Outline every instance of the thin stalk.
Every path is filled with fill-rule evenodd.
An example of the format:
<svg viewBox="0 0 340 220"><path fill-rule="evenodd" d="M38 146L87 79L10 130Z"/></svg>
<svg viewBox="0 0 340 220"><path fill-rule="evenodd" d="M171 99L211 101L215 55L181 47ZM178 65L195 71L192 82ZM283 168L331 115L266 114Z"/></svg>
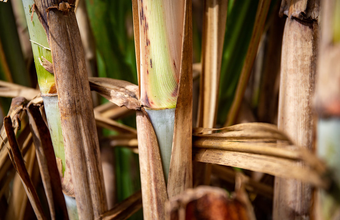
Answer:
<svg viewBox="0 0 340 220"><path fill-rule="evenodd" d="M58 99L55 82L54 75L49 72L42 66L43 60L52 61L51 51L49 47L47 36L43 26L40 22L37 15L35 12L34 0L22 0L23 5L26 18L27 26L28 27L35 65L37 74L40 91L44 101L45 111L52 142L56 159L60 163L58 167L60 169L62 186L64 192L74 196L72 183L69 168L65 173L66 167L66 163L65 152L61 127L60 115L58 107ZM54 220L60 213L55 213L52 207L59 204L52 205L56 200L55 195L47 195L52 217ZM43 156L38 161L44 161ZM37 147L37 155L39 156L39 150ZM50 185L50 183L44 183L44 185ZM41 167L42 171L45 167ZM44 191L48 194L48 190Z"/></svg>
<svg viewBox="0 0 340 220"><path fill-rule="evenodd" d="M251 39L248 49L247 53L242 69L238 85L237 86L235 97L230 110L229 111L227 121L224 126L229 126L235 123L236 117L239 111L241 104L250 75L253 64L254 63L258 48L263 31L268 12L271 0L260 0L258 7Z"/></svg>
<svg viewBox="0 0 340 220"><path fill-rule="evenodd" d="M54 76L44 68L41 64L42 60L45 59L51 62L52 61L51 52L48 42L47 38L46 33L38 18L37 14L33 10L34 0L24 0L22 1L24 8L28 29L29 29L30 39L32 47L35 65L37 74L40 91L43 98L45 106L46 114L54 148L55 152L57 158L61 159L63 167L63 173L64 173L66 165L64 147L62 140L61 130L60 125L60 114L57 107L53 109L55 110L50 110L50 103L46 100L57 99L56 88L55 83ZM56 101L52 101L52 105L56 105Z"/></svg>
<svg viewBox="0 0 340 220"><path fill-rule="evenodd" d="M35 6L34 8L32 2L24 1L25 12L28 23L37 71L39 73L38 78L39 85L45 102L51 101L52 106L46 105L46 109L52 109L54 116L47 114L49 124L57 126L50 129L52 134L54 147L61 151L56 150L57 162L64 175L62 179L64 183L64 191L69 195L78 197L77 202L79 217L84 219L87 218L97 217L106 210L106 201L102 178L102 172L100 164L98 142L95 124L93 116L92 103L85 65L85 58L83 48L79 44L80 38L74 13L72 6L74 2L70 2L71 7L62 12L56 8L46 10L55 3L51 2L47 2L35 1ZM57 78L56 82L52 74L45 70L41 63L45 59L51 63L53 56L53 62L62 65L60 66L53 65L53 70ZM63 114L58 113L56 100L57 86L63 90L58 92L59 103L59 108ZM71 56L78 56L76 59L77 66L72 66ZM66 43L70 38L69 32L72 32L72 39L75 40L72 44ZM55 84L61 81L71 83L67 86L61 83L58 86ZM73 194L73 186L69 185L70 181L74 183L75 188ZM35 10L32 21L30 23L32 12ZM67 79L63 79L64 76L68 78L70 73L73 77ZM64 147L60 144L60 140L64 140ZM61 18L59 13L64 13L65 17ZM54 25L57 20L60 25L56 27ZM50 50L49 45L56 47ZM59 60L59 56L66 58ZM60 125L64 127L61 132ZM81 114L76 113L80 109ZM70 54L70 49L74 52ZM65 120L60 120L62 116ZM82 103L78 103L80 99ZM77 92L81 93L79 96Z"/></svg>
<svg viewBox="0 0 340 220"><path fill-rule="evenodd" d="M200 82L200 97L199 104L198 127L213 128L216 122L217 108L220 74L224 39L227 15L227 11L228 1L224 0L217 1L211 0L206 0L204 3L203 35L202 46L202 70ZM207 164L196 163L194 175L195 175L195 185L205 184L210 185L211 165Z"/></svg>
<svg viewBox="0 0 340 220"><path fill-rule="evenodd" d="M8 149L8 153L11 160L20 177L28 197L38 219L46 219L46 217L43 212L42 206L37 193L25 165L25 163L19 148L13 129L12 121L10 117L8 117L8 116L4 118L4 124L10 147L10 149ZM33 159L31 162L34 161Z"/></svg>
<svg viewBox="0 0 340 220"><path fill-rule="evenodd" d="M139 27L140 57L140 98L141 102L144 106L148 107L147 111L155 130L160 148L164 175L167 182L170 164L173 128L175 111L174 110L177 100L178 87L180 67L181 48L183 25L183 1L176 2L166 0L148 1L138 1Z"/></svg>
<svg viewBox="0 0 340 220"><path fill-rule="evenodd" d="M280 90L279 101L278 128L286 132L295 143L300 146L304 146L311 152L314 148L315 121L311 105L314 89L316 70L316 52L318 37L318 21L317 23L318 5L313 1L304 0L299 2L292 2L288 5L285 4L281 7L289 7L288 17L286 21L283 38L282 48ZM310 210L312 203L312 190L311 185L295 180L286 179L277 177L275 181L274 202L273 219L298 219L310 217ZM317 16L306 19L302 16L303 14ZM302 6L308 4L312 5L307 10ZM309 2L315 3L314 5Z"/></svg>
<svg viewBox="0 0 340 220"><path fill-rule="evenodd" d="M140 99L143 106L147 107L145 112L137 112L137 125L143 201L145 219L163 219L165 214L164 209L164 203L167 198L181 192L192 185L191 154L191 147L192 117L191 113L192 105L192 70L191 5L191 1L175 1L161 0L153 1L138 1L138 13L136 9L136 2L133 2L135 25L140 25L135 30L135 35L139 31L137 43L137 62L140 62L139 77ZM175 110L180 79L181 77L183 99ZM167 196L164 178L170 182ZM157 136L156 140L150 138L154 137L154 130ZM136 13L140 19L136 24ZM172 177L168 179L169 169ZM183 133L179 134L182 128ZM176 128L174 133L174 123ZM162 163L161 168L158 163Z"/></svg>
<svg viewBox="0 0 340 220"><path fill-rule="evenodd" d="M91 94L86 69L85 56L83 47L79 43L81 39L74 11L73 1L60 3L59 7L53 9L54 1L37 1L36 4L38 9L41 13L40 21L49 25L45 29L48 34L49 42L52 52L54 73L56 78L56 85L58 89L58 102L61 118L61 124L64 140L66 155L71 155L70 165L77 203L77 207L79 218L83 219L90 218L96 218L106 211L107 207L102 169L100 162L100 156L99 145L95 121L93 112Z"/></svg>

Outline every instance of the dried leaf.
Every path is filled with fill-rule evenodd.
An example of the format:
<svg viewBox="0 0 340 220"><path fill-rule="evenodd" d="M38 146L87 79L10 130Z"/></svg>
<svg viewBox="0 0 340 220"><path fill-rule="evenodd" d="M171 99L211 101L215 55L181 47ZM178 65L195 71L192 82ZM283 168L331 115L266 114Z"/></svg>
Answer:
<svg viewBox="0 0 340 220"><path fill-rule="evenodd" d="M135 47L135 51L137 71L138 84L140 85L140 48L139 23L138 3L137 1L138 0L132 0L132 9L133 21L134 35ZM138 88L138 92L137 94L138 100L140 97L140 88Z"/></svg>
<svg viewBox="0 0 340 220"><path fill-rule="evenodd" d="M111 219L120 220L127 219L142 207L142 198L141 193L140 191L132 195L120 203L116 205L110 210L101 215L99 219L107 220Z"/></svg>
<svg viewBox="0 0 340 220"><path fill-rule="evenodd" d="M132 148L136 148L138 147L138 143L136 135L128 135L120 134L118 135L110 136L102 138L100 141L103 145L113 147L122 146Z"/></svg>
<svg viewBox="0 0 340 220"><path fill-rule="evenodd" d="M6 116L4 119L4 124L10 148L8 148L8 153L15 168L20 176L22 182L35 213L38 219L46 219L43 212L42 206L34 186L25 166L25 162L24 161L16 140L12 125L12 121L10 117Z"/></svg>
<svg viewBox="0 0 340 220"><path fill-rule="evenodd" d="M226 139L238 141L247 140L248 142L252 139L254 141L258 141L265 140L275 142L279 140L285 141L289 144L293 144L289 137L283 132L279 130L276 125L269 124L263 123L244 123L236 125L221 128L194 128L194 136L201 137L207 136L211 137L222 138L222 137Z"/></svg>
<svg viewBox="0 0 340 220"><path fill-rule="evenodd" d="M12 120L14 123L15 128L16 126L15 133L16 134L19 127L20 123L21 114L23 111L24 106L27 104L27 100L25 98L21 97L16 97L18 98L13 98L12 101L8 114L8 115ZM1 129L0 148L0 152L2 152L3 147L7 142L7 137L6 132L4 126Z"/></svg>
<svg viewBox="0 0 340 220"><path fill-rule="evenodd" d="M174 131L173 138L171 157L169 175L167 188L169 198L182 192L186 189L192 187L192 149L191 145L192 141L192 85L193 81L192 80L192 13L191 0L186 0L184 5L185 12L184 17L183 30L184 36L182 42L182 59L180 72L179 95L177 101L175 113Z"/></svg>
<svg viewBox="0 0 340 220"><path fill-rule="evenodd" d="M27 100L31 100L32 99L40 94L39 90L34 89L27 87L11 83L5 82L0 80L0 96L3 97L9 97L13 98L18 97L23 97L27 99Z"/></svg>
<svg viewBox="0 0 340 220"><path fill-rule="evenodd" d="M157 138L149 118L148 119L147 113L137 111L137 115L136 119L137 123L139 146L139 152L140 170L144 211L143 209L144 219L163 219L165 215L165 210L164 205L167 199L166 185L163 172L162 165Z"/></svg>
<svg viewBox="0 0 340 220"><path fill-rule="evenodd" d="M135 112L135 111L132 110L124 107L120 107L113 103L109 102L108 102L94 108L94 111L100 113L103 117L112 119L114 120L119 119L126 116L131 114Z"/></svg>
<svg viewBox="0 0 340 220"><path fill-rule="evenodd" d="M139 101L137 97L138 91L138 86L134 84L130 83L126 81L108 78L98 77L89 77L89 80L91 89L97 92L111 102L119 106L126 106L128 109L139 110L141 106Z"/></svg>
<svg viewBox="0 0 340 220"><path fill-rule="evenodd" d="M98 126L113 130L118 132L123 133L137 134L137 133L136 129L130 127L119 123L115 121L104 117L100 115L101 114L95 112L95 117L96 123Z"/></svg>
<svg viewBox="0 0 340 220"><path fill-rule="evenodd" d="M209 149L199 149L201 150L194 149L193 158L194 160L199 162L210 163L228 166L237 167L254 171L265 173L284 178L292 178L324 188L328 188L330 180L322 178L323 174L304 166L300 165L297 161L270 156L257 154L219 150Z"/></svg>
<svg viewBox="0 0 340 220"><path fill-rule="evenodd" d="M203 23L202 50L202 66L200 94L200 103L198 121L199 119L198 125L204 127L210 128L214 127L216 119L217 103L219 87L219 82L221 65L223 45L226 24L227 16L227 11L228 1L222 0L215 1L211 0L206 0L205 2Z"/></svg>
<svg viewBox="0 0 340 220"><path fill-rule="evenodd" d="M24 157L32 145L32 135L30 132L29 126L25 126L23 130L20 132L18 140L20 146L22 146L21 152ZM0 152L0 180L3 179L5 179L5 175L6 177L8 171L9 171L14 167L11 165L11 161L8 155L7 150L8 147L3 147L5 148L1 151ZM5 144L8 145L8 142ZM6 138L7 140L7 135Z"/></svg>
<svg viewBox="0 0 340 220"><path fill-rule="evenodd" d="M58 170L55 156L49 130L44 121L40 113L39 106L29 105L27 113L29 117L29 120L32 133L34 134L33 137L41 175L44 186L45 192L48 202L52 219L68 219L68 215L67 211L64 197L62 193L62 189Z"/></svg>

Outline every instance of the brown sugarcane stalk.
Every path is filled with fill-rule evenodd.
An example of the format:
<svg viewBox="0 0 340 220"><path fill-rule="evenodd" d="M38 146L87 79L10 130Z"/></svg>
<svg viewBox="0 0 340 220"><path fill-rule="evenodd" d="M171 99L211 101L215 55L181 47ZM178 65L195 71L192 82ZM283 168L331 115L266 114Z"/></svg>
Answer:
<svg viewBox="0 0 340 220"><path fill-rule="evenodd" d="M48 36L50 47L52 52L53 66L58 94L58 103L60 111L62 131L63 132L66 157L70 164L67 164L71 169L74 191L77 203L78 214L80 219L91 219L96 218L106 211L107 205L101 164L100 159L99 145L93 111L91 94L87 76L84 50L81 44L81 40L74 12L74 1L64 2L52 0L46 1L40 1L36 0L36 4L41 22L43 23Z"/></svg>
<svg viewBox="0 0 340 220"><path fill-rule="evenodd" d="M279 105L278 123L278 127L287 133L294 142L300 146L304 146L311 151L314 149L314 130L315 122L311 104L314 88L316 69L316 59L318 36L318 1L302 0L304 1L282 1L281 9L288 17L286 21L282 45L281 74ZM275 182L274 201L273 219L297 219L310 218L310 212L312 204L312 190L311 185L303 183L299 181L280 178L276 178Z"/></svg>

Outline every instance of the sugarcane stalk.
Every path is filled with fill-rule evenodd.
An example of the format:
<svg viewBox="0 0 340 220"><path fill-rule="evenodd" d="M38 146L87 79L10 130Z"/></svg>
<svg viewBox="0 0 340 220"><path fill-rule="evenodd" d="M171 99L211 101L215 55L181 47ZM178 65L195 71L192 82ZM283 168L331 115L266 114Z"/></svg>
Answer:
<svg viewBox="0 0 340 220"><path fill-rule="evenodd" d="M202 70L200 82L200 94L198 118L198 127L213 128L216 122L217 108L219 85L224 38L226 23L228 1L224 0L217 1L211 0L206 0L204 3L203 35L202 46ZM195 185L205 184L209 186L211 173L211 164L195 163L194 182Z"/></svg>
<svg viewBox="0 0 340 220"><path fill-rule="evenodd" d="M67 170L68 178L64 178L66 167L66 163L65 152L61 127L60 115L58 107L58 98L55 84L54 75L45 69L46 68L42 65L44 61L52 61L51 50L50 50L47 38L46 33L35 12L34 0L22 0L24 10L29 31L31 44L33 52L34 59L40 91L44 101L46 116L56 158L59 163L59 166L64 194L66 190L72 197L73 186L70 175L70 169ZM52 220L60 214L54 212L53 203L53 199L49 202ZM51 183L44 183L48 187ZM53 198L52 194L46 198ZM40 156L38 152L37 154L38 158Z"/></svg>
<svg viewBox="0 0 340 220"><path fill-rule="evenodd" d="M41 68L41 76L38 76L39 85L46 104L47 112L53 112L54 116L47 115L53 140L52 140L56 150L56 155L59 159L60 172L64 174L63 178L62 176L64 193L72 197L76 195L79 218L84 219L97 217L106 210L106 203L105 192L102 179L102 172L99 157L99 146L93 114L92 103L86 69L84 52L82 46L79 44L80 38L74 13L74 2L63 2L56 6L53 1L43 2L39 1L35 1L35 5L24 1L27 21L30 21L30 16L35 11L39 20L33 14L33 22L28 22L29 27L34 28L40 25L40 30L31 32L31 40L35 54L35 60L38 72ZM44 57L50 63L53 57L53 66L44 65ZM56 78L56 83L51 72L55 72ZM74 182L75 188L68 183ZM62 139L65 147L60 144ZM57 99L57 86L59 89ZM70 40L76 40L70 44ZM50 44L52 50L48 49ZM50 127L55 124L57 127ZM59 107L60 113L58 111L57 105Z"/></svg>
<svg viewBox="0 0 340 220"><path fill-rule="evenodd" d="M314 148L315 121L312 109L312 97L314 92L316 71L316 59L318 36L318 4L314 1L309 1L306 0L297 2L292 0L289 4L285 1L282 1L281 9L288 17L286 21L283 38L281 64L281 73L279 103L278 122L278 128L286 132L290 137L298 146L302 146L312 151ZM312 204L312 189L311 185L295 180L279 178L275 178L274 204L273 219L308 219L311 217L310 212ZM309 4L310 7L305 6Z"/></svg>
<svg viewBox="0 0 340 220"><path fill-rule="evenodd" d="M168 197L172 197L192 186L192 155L191 151L192 123L192 72L191 1L170 1L166 0L148 1L138 1L133 1L134 27L138 72L140 101L143 107L141 112L137 112L137 126L143 202L143 206L148 208L144 209L144 219L164 219L164 203ZM181 99L177 99L180 92ZM166 190L166 181L169 185Z"/></svg>
<svg viewBox="0 0 340 220"><path fill-rule="evenodd" d="M160 149L165 179L167 182L170 164L174 116L174 109L176 105L178 88L181 48L181 35L183 27L183 1L176 2L164 0L150 1L138 1L140 53L140 102L145 106L156 133Z"/></svg>
<svg viewBox="0 0 340 220"><path fill-rule="evenodd" d="M61 2L59 5L55 6L53 1L37 3L39 10L47 20L48 28L47 30L53 58L53 67L58 91L58 105L60 110L62 131L66 148L66 155L72 155L71 166L72 180L74 184L74 189L76 197L78 214L80 219L97 218L106 211L107 207L102 169L100 162L100 157L99 144L94 116L90 89L86 69L84 49L80 43L80 35L74 11L74 1L66 2Z"/></svg>
<svg viewBox="0 0 340 220"><path fill-rule="evenodd" d="M58 98L57 96L54 75L46 70L42 64L43 60L52 61L51 51L48 43L46 33L43 27L40 22L36 13L34 13L35 8L34 4L34 0L24 0L22 1L24 8L28 29L29 29L30 39L32 47L35 65L38 79L38 82L41 94L44 100L46 114L54 148L55 152L57 158L61 159L63 167L63 174L66 166L64 148L62 140L62 136L60 126L60 114L58 108L53 108L57 103ZM50 108L50 102L52 106Z"/></svg>

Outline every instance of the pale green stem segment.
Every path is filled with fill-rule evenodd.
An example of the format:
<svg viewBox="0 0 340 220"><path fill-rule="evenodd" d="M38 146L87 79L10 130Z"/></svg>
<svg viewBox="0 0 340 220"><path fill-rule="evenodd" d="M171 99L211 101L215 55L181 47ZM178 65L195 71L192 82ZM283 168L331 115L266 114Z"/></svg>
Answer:
<svg viewBox="0 0 340 220"><path fill-rule="evenodd" d="M34 0L22 0L24 8L26 19L30 37L33 53L34 59L40 90L43 95L47 94L56 93L54 75L45 70L45 68L41 65L39 61L43 57L49 61L52 62L51 52L49 46L47 39L46 33L35 12L33 12L33 8ZM31 21L32 12L33 14L33 18Z"/></svg>
<svg viewBox="0 0 340 220"><path fill-rule="evenodd" d="M64 173L66 164L65 157L63 138L61 134L60 119L60 113L59 113L57 93L55 86L55 82L54 75L48 72L41 64L42 56L49 61L52 62L51 50L50 51L46 33L42 25L33 9L34 0L22 0L23 5L24 9L31 42L39 86L44 100L46 115L56 157L62 160L62 171L64 175Z"/></svg>
<svg viewBox="0 0 340 220"><path fill-rule="evenodd" d="M75 198L71 197L68 196L64 194L64 196L67 208L68 215L70 220L77 220L79 219L79 215L78 215L76 202Z"/></svg>
<svg viewBox="0 0 340 220"><path fill-rule="evenodd" d="M172 147L174 127L175 109L176 108L171 108L173 109L165 109L159 110L145 109L148 114L156 134L160 150L161 157L163 168L163 170L166 182L168 181L168 177L170 166Z"/></svg>
<svg viewBox="0 0 340 220"><path fill-rule="evenodd" d="M64 175L66 164L64 147L63 138L61 127L61 123L60 114L58 106L58 96L56 95L54 96L43 96L44 105L45 111L47 117L48 125L53 145L55 154L57 158L61 159L62 163L62 171Z"/></svg>
<svg viewBox="0 0 340 220"><path fill-rule="evenodd" d="M336 186L332 188L340 189L340 149L339 145L340 141L340 118L321 118L318 122L318 149L317 147L318 156L326 162L328 168L332 171L331 175L332 175L335 181ZM336 215L336 211L339 211L339 199L336 200L335 198L340 198L339 192L337 191L329 193L322 191L320 194L320 204L322 204L322 208L321 212L322 218L326 220L333 219L335 213Z"/></svg>
<svg viewBox="0 0 340 220"><path fill-rule="evenodd" d="M171 53L165 19L165 8L162 0L145 0L142 2L139 1L140 31L141 53L140 52L141 60L141 80L140 84L141 92L141 100L144 105L151 108L163 109L166 108L173 108L176 106L178 85L179 80L178 67L176 68L175 60L172 58Z"/></svg>
<svg viewBox="0 0 340 220"><path fill-rule="evenodd" d="M334 43L339 43L340 41L340 1L335 1L335 6L334 10L335 10L333 21L333 31L334 29L333 35L333 39Z"/></svg>

